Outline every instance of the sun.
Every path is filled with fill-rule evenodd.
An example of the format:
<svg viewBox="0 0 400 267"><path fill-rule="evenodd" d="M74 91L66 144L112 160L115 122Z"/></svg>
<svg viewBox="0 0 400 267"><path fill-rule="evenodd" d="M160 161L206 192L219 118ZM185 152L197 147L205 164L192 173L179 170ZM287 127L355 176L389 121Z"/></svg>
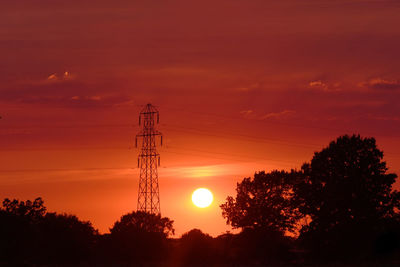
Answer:
<svg viewBox="0 0 400 267"><path fill-rule="evenodd" d="M194 205L200 208L205 208L209 206L210 206L213 201L213 195L210 190L209 190L205 188L199 188L195 190L192 195L192 201Z"/></svg>

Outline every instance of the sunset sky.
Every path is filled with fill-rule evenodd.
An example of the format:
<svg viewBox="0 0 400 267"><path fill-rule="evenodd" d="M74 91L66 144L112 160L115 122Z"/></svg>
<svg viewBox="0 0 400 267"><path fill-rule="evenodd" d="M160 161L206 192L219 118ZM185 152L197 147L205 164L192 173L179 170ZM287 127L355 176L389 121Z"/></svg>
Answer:
<svg viewBox="0 0 400 267"><path fill-rule="evenodd" d="M222 218L219 206L227 196L235 193L236 183L262 170L298 168L339 135L356 133L366 137L375 137L379 148L383 150L390 172L400 173L400 0L282 0L278 1L260 0L161 0L149 1L123 0L104 1L6 0L0 3L0 156L0 198L32 199L42 196L49 211L73 213L83 220L89 220L102 232L106 232L121 215L136 209L139 172L137 165L138 150L134 146L134 137L139 130L138 115L144 104L151 103L160 111L160 123L157 127L164 135L164 146L160 147L161 165L159 172L161 213L175 221L176 237L195 227L214 236L231 229ZM196 208L191 201L191 194L198 186L212 190L215 200L209 208Z"/></svg>

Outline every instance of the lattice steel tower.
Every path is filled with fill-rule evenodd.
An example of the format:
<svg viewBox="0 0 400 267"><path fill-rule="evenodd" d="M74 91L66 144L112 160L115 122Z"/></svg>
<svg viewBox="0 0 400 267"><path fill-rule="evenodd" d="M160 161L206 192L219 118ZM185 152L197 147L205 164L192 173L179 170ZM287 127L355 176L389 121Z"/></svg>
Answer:
<svg viewBox="0 0 400 267"><path fill-rule="evenodd" d="M150 104L147 104L140 113L139 118L139 125L143 125L143 129L136 135L135 142L137 148L138 138L142 138L142 144L141 151L138 157L138 168L140 168L140 173L138 197L137 208L138 211L143 211L155 214L160 214L160 199L159 194L158 173L157 168L160 164L160 156L157 151L156 146L156 137L161 136L161 146L162 144L162 134L155 129L155 123L159 124L159 113L155 107Z"/></svg>

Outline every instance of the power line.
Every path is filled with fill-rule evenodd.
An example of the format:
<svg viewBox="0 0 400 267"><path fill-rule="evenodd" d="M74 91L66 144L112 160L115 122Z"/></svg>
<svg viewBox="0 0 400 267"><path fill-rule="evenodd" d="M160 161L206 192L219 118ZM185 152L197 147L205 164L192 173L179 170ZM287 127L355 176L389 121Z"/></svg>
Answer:
<svg viewBox="0 0 400 267"><path fill-rule="evenodd" d="M238 137L243 140L255 142L259 143L259 142L271 144L276 144L289 146L312 147L321 147L321 144L306 143L294 142L289 142L282 139L273 138L259 137L250 135L240 134L226 133L218 131L213 131L213 133L210 133L203 130L189 127L184 127L176 125L168 124L164 124L163 126L173 131L180 132L192 133L207 136L208 136L233 139L237 139L233 137Z"/></svg>
<svg viewBox="0 0 400 267"><path fill-rule="evenodd" d="M266 157L249 156L229 153L218 152L202 150L198 149L184 148L173 146L167 145L167 149L164 153L176 153L201 157L198 153L209 154L205 157L210 158L212 158L224 160L230 160L234 159L235 161L244 162L244 158L245 159L249 160L245 162L253 162L254 160L261 161L268 161L277 162L288 165L289 164L293 165L298 163L293 161L278 160ZM186 152L174 151L169 148L172 148L176 150L181 150ZM218 157L214 155L221 155L226 157ZM192 151L197 153L193 153L189 153L186 151Z"/></svg>
<svg viewBox="0 0 400 267"><path fill-rule="evenodd" d="M276 125L280 125L290 127L309 129L317 129L327 131L348 132L346 133L353 132L354 132L354 130L329 127L325 127L310 125L306 125L297 123L293 123L278 121L259 120L255 119L250 120L246 118L238 116L234 116L224 115L216 113L205 112L193 111L182 108L177 107L173 107L162 105L161 106L161 107L166 109L173 110L186 113L191 113L197 115L199 115L205 117L211 117L220 118L225 120L227 119L236 121L239 120L249 122L257 122L265 124ZM390 137L400 137L399 135L390 135Z"/></svg>

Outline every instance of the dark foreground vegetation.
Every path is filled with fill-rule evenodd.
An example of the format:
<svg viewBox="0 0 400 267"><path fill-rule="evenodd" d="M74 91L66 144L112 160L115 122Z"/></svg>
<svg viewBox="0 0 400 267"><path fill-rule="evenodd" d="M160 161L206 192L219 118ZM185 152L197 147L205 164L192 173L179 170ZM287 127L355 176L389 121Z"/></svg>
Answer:
<svg viewBox="0 0 400 267"><path fill-rule="evenodd" d="M4 200L0 212L0 265L39 265L142 266L150 265L175 266L232 266L321 265L395 265L400 265L400 193L391 188L398 176L389 172L383 159L383 152L378 149L374 139L357 136L342 136L314 155L310 163L304 164L300 170L263 172L256 173L253 178L246 178L236 186L237 194L229 197L221 207L223 216L232 227L242 229L239 234L226 233L214 238L195 228L176 239L170 238L174 232L172 219L141 212L134 212L124 215L113 225L108 234L99 234L89 222L83 222L73 215L48 213L41 198L32 201Z"/></svg>

